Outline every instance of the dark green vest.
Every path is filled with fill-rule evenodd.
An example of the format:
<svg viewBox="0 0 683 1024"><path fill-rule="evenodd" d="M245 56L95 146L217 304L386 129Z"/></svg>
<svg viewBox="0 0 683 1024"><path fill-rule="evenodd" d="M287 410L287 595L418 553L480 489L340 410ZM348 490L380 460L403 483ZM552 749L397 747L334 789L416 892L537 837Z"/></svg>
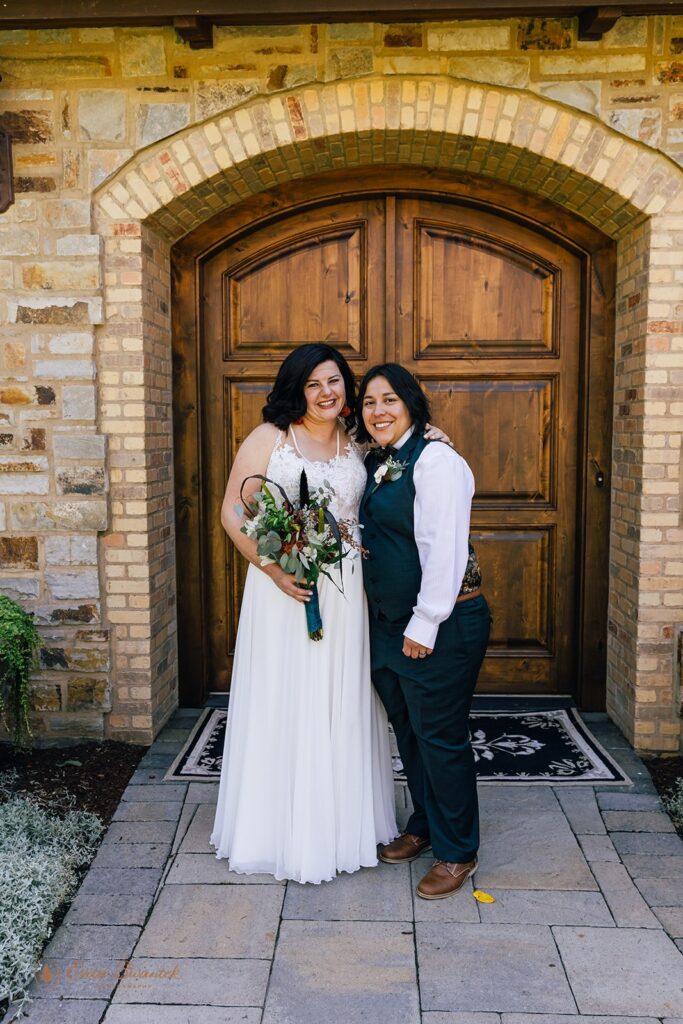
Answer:
<svg viewBox="0 0 683 1024"><path fill-rule="evenodd" d="M359 513L359 520L363 527L362 542L369 553L363 564L364 582L370 613L396 623L407 623L412 615L421 584L421 569L418 550L414 535L414 510L415 488L413 476L415 463L429 441L415 432L394 456L395 460L409 463L400 477L391 481L385 480L377 486L374 477L375 470L385 459L383 452L371 450L366 459L368 478ZM460 593L467 593L477 589L481 583L481 576L475 553L470 542L468 562Z"/></svg>

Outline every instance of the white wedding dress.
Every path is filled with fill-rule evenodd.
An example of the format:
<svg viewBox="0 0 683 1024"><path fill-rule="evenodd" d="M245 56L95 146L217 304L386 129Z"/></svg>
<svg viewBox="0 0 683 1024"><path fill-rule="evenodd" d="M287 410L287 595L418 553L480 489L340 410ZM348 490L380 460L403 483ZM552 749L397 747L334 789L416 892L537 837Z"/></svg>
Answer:
<svg viewBox="0 0 683 1024"><path fill-rule="evenodd" d="M335 874L377 864L376 844L387 843L397 835L387 715L371 684L367 611L360 556L354 549L343 561L343 596L329 579L321 577L318 584L324 635L317 643L308 637L304 606L283 593L265 573L249 565L238 627L225 743L216 813L210 840L218 858L228 858L230 870L242 873L270 873L277 878L316 883L334 878ZM309 461L299 453L293 429L286 434L279 432L265 475L280 484L292 500L298 497L301 469L305 469L311 491L327 480L336 493L330 507L337 519L356 521L366 479L361 449L352 441L329 462Z"/></svg>

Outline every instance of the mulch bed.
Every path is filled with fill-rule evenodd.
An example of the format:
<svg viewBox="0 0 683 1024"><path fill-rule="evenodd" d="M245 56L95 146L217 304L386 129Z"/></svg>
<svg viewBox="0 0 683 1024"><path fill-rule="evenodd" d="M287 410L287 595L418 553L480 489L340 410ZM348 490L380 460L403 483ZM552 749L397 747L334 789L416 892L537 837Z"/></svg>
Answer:
<svg viewBox="0 0 683 1024"><path fill-rule="evenodd" d="M678 779L683 778L683 757L679 756L659 756L661 757L643 758L643 762L648 770L659 795L668 795L675 785Z"/></svg>
<svg viewBox="0 0 683 1024"><path fill-rule="evenodd" d="M95 813L108 825L120 801L123 792L147 748L116 741L105 741L100 743L85 743L64 747L35 748L25 752L17 752L8 744L0 744L0 773L14 768L18 775L15 788L17 795L29 795L44 807L58 811L69 804L72 809Z"/></svg>
<svg viewBox="0 0 683 1024"><path fill-rule="evenodd" d="M654 785L660 797L665 796L670 796L678 780L683 778L683 756L661 756L659 757L643 758L643 762L651 775ZM683 824L674 820L679 835L683 836Z"/></svg>
<svg viewBox="0 0 683 1024"><path fill-rule="evenodd" d="M58 815L70 810L87 811L98 815L105 825L109 824L124 791L139 762L148 748L117 741L106 741L99 743L91 742L62 747L39 748L18 752L8 743L0 743L0 773L13 769L18 773L12 788L16 795L30 797L43 807ZM71 904L67 902L57 909L52 920L52 934L58 928ZM0 1018L7 1008L7 1001L0 1000ZM88 870L85 865L80 872L81 878Z"/></svg>

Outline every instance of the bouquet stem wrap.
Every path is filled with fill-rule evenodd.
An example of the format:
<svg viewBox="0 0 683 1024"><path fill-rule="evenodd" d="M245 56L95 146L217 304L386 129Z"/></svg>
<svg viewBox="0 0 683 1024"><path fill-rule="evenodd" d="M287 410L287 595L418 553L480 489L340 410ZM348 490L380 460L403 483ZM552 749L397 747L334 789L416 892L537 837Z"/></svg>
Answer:
<svg viewBox="0 0 683 1024"><path fill-rule="evenodd" d="M309 601L305 603L306 619L309 636L312 640L317 641L323 639L323 629L319 601L319 595L317 583L314 583L308 586L312 591Z"/></svg>

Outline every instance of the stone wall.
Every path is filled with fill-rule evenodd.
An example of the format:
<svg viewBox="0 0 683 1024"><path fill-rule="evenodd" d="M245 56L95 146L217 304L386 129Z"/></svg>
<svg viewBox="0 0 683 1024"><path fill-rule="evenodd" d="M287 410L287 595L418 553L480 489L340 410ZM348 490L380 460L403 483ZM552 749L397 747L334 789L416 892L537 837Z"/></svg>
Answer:
<svg viewBox="0 0 683 1024"><path fill-rule="evenodd" d="M320 103L317 82L346 81L459 80L503 85L494 103L476 86L467 91L458 131L518 140L535 152L575 164L623 194L650 179L656 201L647 214L663 212L676 184L646 156L661 150L683 165L683 18L622 18L600 43L577 42L575 22L536 19L384 26L370 24L216 28L214 49L192 51L169 29L99 29L0 32L0 121L14 137L17 202L0 220L0 316L3 326L0 404L0 590L35 608L46 641L35 683L36 731L47 738L108 735L148 742L170 714L176 699L172 540L168 243L228 202L217 189L201 189L213 174L251 156L256 162L228 179L231 201L285 177L260 157L268 131L309 138L316 115L294 101L251 110L250 101L303 87ZM681 613L680 440L683 412L674 392L683 381L683 304L678 298L683 272L681 217L662 218L658 233L604 187L594 186L595 206L583 211L621 243L616 387L613 593L610 614L610 710L626 733L643 749L676 749L679 732L673 689L673 634ZM426 90L412 86L401 108L401 128L412 129L431 109ZM332 118L353 123L356 93L347 87ZM150 159L107 188L102 184L148 146ZM190 125L209 119L203 140L183 141ZM537 110L514 99L534 95L554 102ZM228 134L214 124L230 109L236 110ZM169 135L179 135L171 150L158 146ZM97 222L92 197L98 191L101 215ZM155 230L144 224L154 209ZM601 121L611 132L592 130Z"/></svg>

